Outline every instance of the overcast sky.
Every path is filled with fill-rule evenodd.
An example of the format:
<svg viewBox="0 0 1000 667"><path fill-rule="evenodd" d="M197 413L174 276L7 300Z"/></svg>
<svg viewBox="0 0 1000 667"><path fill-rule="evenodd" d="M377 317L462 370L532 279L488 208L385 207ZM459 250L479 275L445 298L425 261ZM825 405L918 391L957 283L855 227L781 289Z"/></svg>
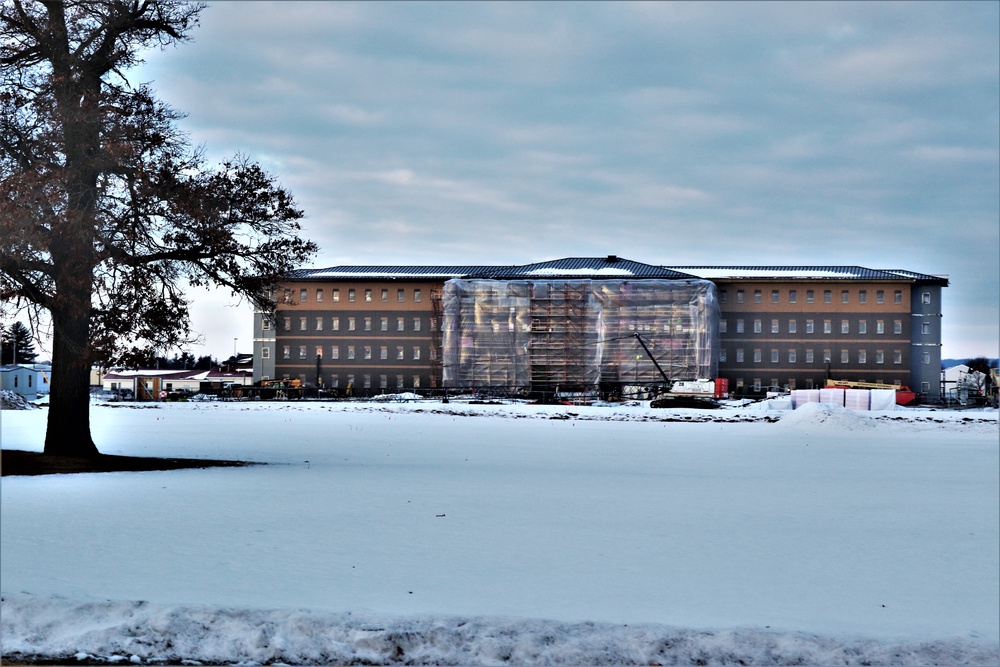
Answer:
<svg viewBox="0 0 1000 667"><path fill-rule="evenodd" d="M945 290L944 357L998 356L1000 308L1000 4L993 2L706 3L296 2L214 2L204 11L191 43L150 54L131 79L151 82L163 100L189 115L181 124L214 163L239 151L260 162L293 192L306 214L305 233L322 247L314 267L342 264L520 264L564 257L617 255L652 264L860 265L949 275L951 286ZM251 311L226 307L228 295L198 293L193 326L205 335L206 346L192 351L224 357L251 349Z"/></svg>

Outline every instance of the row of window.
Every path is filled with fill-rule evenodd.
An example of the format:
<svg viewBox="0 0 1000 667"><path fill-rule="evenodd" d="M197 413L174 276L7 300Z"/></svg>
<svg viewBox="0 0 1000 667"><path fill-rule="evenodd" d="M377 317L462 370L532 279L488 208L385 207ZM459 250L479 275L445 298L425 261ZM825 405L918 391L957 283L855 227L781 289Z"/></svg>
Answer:
<svg viewBox="0 0 1000 667"><path fill-rule="evenodd" d="M777 391L782 389L789 390L795 390L797 387L797 382L795 378L789 378L787 382L782 386L778 378L771 378L768 385L763 384L762 378L753 378L752 383L753 391L759 392L766 388L770 390ZM814 389L824 386L823 382L816 383L813 379L805 379L805 389ZM745 378L736 378L735 385L737 392L745 386ZM930 382L922 382L920 390L925 393L930 391ZM902 384L900 377L892 380L893 384ZM865 378L859 378L858 381L865 382Z"/></svg>
<svg viewBox="0 0 1000 667"><path fill-rule="evenodd" d="M809 364L834 362L831 348L822 350L822 356L817 359L813 349L807 348L804 355L804 363ZM869 363L868 351L864 349L856 350L856 364L864 365ZM799 353L796 348L787 349L787 364L793 364L799 363ZM873 360L877 366L886 363L886 350L876 349ZM746 358L745 348L735 348L735 354L734 363L746 363ZM903 362L903 355L902 350L892 350L892 364L900 366ZM752 363L763 363L763 350L755 347L752 351ZM839 364L851 364L849 350L843 348L839 353ZM770 353L770 363L780 363L780 350L771 348ZM719 363L728 363L728 352L725 347L720 350ZM931 353L925 352L922 356L921 362L926 365L931 363Z"/></svg>
<svg viewBox="0 0 1000 667"><path fill-rule="evenodd" d="M309 302L310 292L309 288L299 288L298 304ZM362 292L364 302L375 302L375 289L365 288ZM383 303L390 302L390 288L381 288L378 292L379 301ZM357 302L359 290L349 287L346 291L347 302ZM315 288L313 294L315 302L323 302L326 293L324 288ZM331 288L330 293L330 301L339 303L341 299L341 288ZM395 296L396 302L401 303L406 302L406 288L397 288ZM293 303L293 291L289 288L285 288L282 303ZM413 302L422 302L422 289L414 288L411 295Z"/></svg>
<svg viewBox="0 0 1000 667"><path fill-rule="evenodd" d="M869 291L865 289L852 290L843 288L840 292L840 302L844 305L852 302L852 292L860 305L868 303ZM752 292L753 303L759 304L764 302L764 290L755 288ZM787 303L794 304L798 302L798 289L788 289L786 295ZM834 295L834 290L825 288L822 292L823 303L829 304L833 303ZM773 288L770 292L770 302L774 304L781 303L781 296L782 290ZM746 303L746 290L738 288L735 292L735 303L740 304ZM729 303L729 288L723 288L718 291L720 303ZM875 303L883 305L886 301L885 290L875 290ZM805 292L805 302L810 304L816 301L816 290L808 289ZM903 304L903 290L893 290L893 304ZM921 304L931 304L931 292L922 292L921 297Z"/></svg>
<svg viewBox="0 0 1000 667"><path fill-rule="evenodd" d="M374 317L368 317L359 318L352 316L343 318L336 316L329 318L330 331L341 331L342 318L345 322L347 331L356 331L360 320L363 331L373 331ZM323 331L327 318L323 316L308 317L301 315L298 319L298 331ZM401 332L406 331L406 317L400 316L395 318L395 331ZM379 318L379 331L386 332L390 330L390 317L384 316ZM421 317L411 317L411 331L420 332L423 326ZM284 331L293 331L293 317L285 316L281 320ZM265 318L262 325L264 330L270 330L271 322ZM431 317L430 322L430 330L436 330L436 318Z"/></svg>
<svg viewBox="0 0 1000 667"><path fill-rule="evenodd" d="M804 322L804 334L816 334L816 320L807 318ZM839 322L839 334L851 334L851 320L842 318ZM860 335L868 335L868 319L857 320L856 333ZM769 334L781 334L781 321L776 318L769 321ZM798 333L798 319L790 319L785 322L786 332L790 334ZM874 334L879 335L886 334L886 320L875 320ZM752 332L756 334L763 334L764 324L763 319L753 319L752 324ZM821 320L823 334L833 334L834 321L830 319ZM899 335L903 334L903 322L900 318L892 322L892 334ZM735 333L746 333L746 320L738 317L735 321ZM719 334L729 334L729 326L726 317L719 320ZM921 322L920 334L930 335L932 330L930 321Z"/></svg>
<svg viewBox="0 0 1000 667"><path fill-rule="evenodd" d="M367 345L363 346L345 345L346 359L353 360L357 358L368 360L373 359L373 346ZM333 344L330 348L329 360L341 360L341 347ZM382 345L378 349L378 360L389 360L389 346ZM394 359L399 360L407 359L405 346L395 346L395 354ZM298 350L298 359L303 360L310 359L307 345L299 345ZM410 360L421 360L421 346L412 346ZM285 344L282 348L282 359L292 359L292 346ZM318 358L324 358L324 346L315 346L313 359ZM262 358L266 359L270 358L271 347L264 345L261 351ZM431 347L431 358L436 359L436 349Z"/></svg>
<svg viewBox="0 0 1000 667"><path fill-rule="evenodd" d="M339 374L331 374L329 378L329 384L324 386L337 389L350 389L359 388L370 389L375 388L372 384L373 376L369 374L362 374L360 388L356 383L355 375L350 374L345 377L346 384L342 386ZM397 390L408 388L405 383L406 376L399 374L394 376L395 386ZM383 374L378 376L378 389L388 389L390 376ZM421 379L419 375L412 375L409 388L417 389L421 387ZM305 384L308 380L306 374L299 374L298 378ZM284 374L282 378L286 380L291 379L289 374Z"/></svg>

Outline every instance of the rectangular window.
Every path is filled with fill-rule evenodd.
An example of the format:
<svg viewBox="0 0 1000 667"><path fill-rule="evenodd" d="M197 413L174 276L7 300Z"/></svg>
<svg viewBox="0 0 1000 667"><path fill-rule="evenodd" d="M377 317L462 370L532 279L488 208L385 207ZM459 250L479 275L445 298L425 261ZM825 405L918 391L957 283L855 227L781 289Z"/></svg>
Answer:
<svg viewBox="0 0 1000 667"><path fill-rule="evenodd" d="M300 317L299 329L304 331L307 330L307 318L305 317Z"/></svg>
<svg viewBox="0 0 1000 667"><path fill-rule="evenodd" d="M823 363L832 363L832 351L829 349L823 349Z"/></svg>
<svg viewBox="0 0 1000 667"><path fill-rule="evenodd" d="M759 319L755 319L753 325L753 333L758 334L762 332L762 321Z"/></svg>
<svg viewBox="0 0 1000 667"><path fill-rule="evenodd" d="M420 347L416 346L415 345L412 349L412 359L417 360L421 359Z"/></svg>
<svg viewBox="0 0 1000 667"><path fill-rule="evenodd" d="M761 390L762 383L761 378L753 378L753 390L756 392L760 392Z"/></svg>
<svg viewBox="0 0 1000 667"><path fill-rule="evenodd" d="M771 293L771 302L774 303L779 303L780 296L779 291L780 290L774 289Z"/></svg>
<svg viewBox="0 0 1000 667"><path fill-rule="evenodd" d="M270 319L266 317L262 318L262 330L267 331L271 329L272 323Z"/></svg>
<svg viewBox="0 0 1000 667"><path fill-rule="evenodd" d="M405 300L405 290L401 288L397 290L397 302L404 302Z"/></svg>
<svg viewBox="0 0 1000 667"><path fill-rule="evenodd" d="M744 324L744 319L740 318L738 318L736 322L736 332L739 333L744 333L745 323Z"/></svg>
<svg viewBox="0 0 1000 667"><path fill-rule="evenodd" d="M322 358L322 347L320 346L316 346L315 349L315 357L320 358Z"/></svg>
<svg viewBox="0 0 1000 667"><path fill-rule="evenodd" d="M322 302L324 297L324 292L323 288L317 288L316 291L316 301L318 302Z"/></svg>
<svg viewBox="0 0 1000 667"><path fill-rule="evenodd" d="M832 334L832 324L831 320L824 320L823 329L823 334Z"/></svg>
<svg viewBox="0 0 1000 667"><path fill-rule="evenodd" d="M372 347L367 345L363 347L363 359L368 360L372 359Z"/></svg>
<svg viewBox="0 0 1000 667"><path fill-rule="evenodd" d="M379 387L381 389L386 389L388 386L388 376L384 374L382 374L381 376L380 374Z"/></svg>
<svg viewBox="0 0 1000 667"><path fill-rule="evenodd" d="M368 389L372 388L371 387L371 375L369 374L364 374L363 377L363 388Z"/></svg>
<svg viewBox="0 0 1000 667"><path fill-rule="evenodd" d="M762 361L762 353L761 349L757 348L758 349L754 349L753 359L754 363L761 363Z"/></svg>
<svg viewBox="0 0 1000 667"><path fill-rule="evenodd" d="M290 359L290 346L286 345L284 346L283 347L283 358L286 359Z"/></svg>
<svg viewBox="0 0 1000 667"><path fill-rule="evenodd" d="M302 359L307 359L307 354L306 347L307 346L303 345L299 347L299 358Z"/></svg>
<svg viewBox="0 0 1000 667"><path fill-rule="evenodd" d="M743 304L745 299L744 294L744 290L740 289L738 289L736 295L736 302L739 304Z"/></svg>
<svg viewBox="0 0 1000 667"><path fill-rule="evenodd" d="M331 357L329 357L333 360L338 360L340 357L339 350L339 346L335 345L331 347Z"/></svg>
<svg viewBox="0 0 1000 667"><path fill-rule="evenodd" d="M404 388L404 376L402 375L397 375L396 378L396 388L400 390Z"/></svg>
<svg viewBox="0 0 1000 667"><path fill-rule="evenodd" d="M903 303L902 302L902 290L895 290L894 293L894 303L899 304Z"/></svg>
<svg viewBox="0 0 1000 667"><path fill-rule="evenodd" d="M788 321L788 333L792 334L797 333L797 321L794 319Z"/></svg>
<svg viewBox="0 0 1000 667"><path fill-rule="evenodd" d="M721 348L719 352L719 362L724 364L727 360L727 353L725 348Z"/></svg>
<svg viewBox="0 0 1000 667"><path fill-rule="evenodd" d="M322 331L323 329L323 317L316 317L315 320L315 327L317 331Z"/></svg>
<svg viewBox="0 0 1000 667"><path fill-rule="evenodd" d="M875 355L875 364L884 364L884 351L880 349L877 349Z"/></svg>
<svg viewBox="0 0 1000 667"><path fill-rule="evenodd" d="M270 354L271 349L270 347L265 345L266 346L262 346L261 353L262 358L265 359L269 359L271 355Z"/></svg>
<svg viewBox="0 0 1000 667"><path fill-rule="evenodd" d="M776 334L780 332L779 326L780 326L778 319L771 319L771 333Z"/></svg>
<svg viewBox="0 0 1000 667"><path fill-rule="evenodd" d="M814 363L814 349L806 349L805 362L810 364Z"/></svg>
<svg viewBox="0 0 1000 667"><path fill-rule="evenodd" d="M332 317L331 322L332 327L331 327L333 331L339 331L340 327L340 318L338 317Z"/></svg>
<svg viewBox="0 0 1000 667"><path fill-rule="evenodd" d="M396 358L397 360L401 360L405 359L403 346L397 346L396 349Z"/></svg>
<svg viewBox="0 0 1000 667"><path fill-rule="evenodd" d="M922 382L921 385L921 392L925 394L930 392L930 383L928 382Z"/></svg>
<svg viewBox="0 0 1000 667"><path fill-rule="evenodd" d="M867 354L866 350L858 350L858 364L867 364Z"/></svg>
<svg viewBox="0 0 1000 667"><path fill-rule="evenodd" d="M921 333L924 335L929 335L931 332L930 327L930 323L928 322L923 322L921 325Z"/></svg>
<svg viewBox="0 0 1000 667"><path fill-rule="evenodd" d="M814 332L814 321L810 319L806 319L806 333L809 334L813 334Z"/></svg>
<svg viewBox="0 0 1000 667"><path fill-rule="evenodd" d="M797 351L794 349L789 349L788 354L788 363L792 364L796 363L797 359Z"/></svg>
<svg viewBox="0 0 1000 667"><path fill-rule="evenodd" d="M849 364L849 351L845 349L841 349L840 362L842 364Z"/></svg>
<svg viewBox="0 0 1000 667"><path fill-rule="evenodd" d="M902 364L902 352L899 350L894 350L893 355L893 364Z"/></svg>
<svg viewBox="0 0 1000 667"><path fill-rule="evenodd" d="M927 305L931 304L931 293L927 292L923 292L921 296L921 302L923 305Z"/></svg>
<svg viewBox="0 0 1000 667"><path fill-rule="evenodd" d="M721 289L718 293L720 303L728 303L728 289Z"/></svg>
<svg viewBox="0 0 1000 667"><path fill-rule="evenodd" d="M861 336L867 333L867 320L860 320L858 324L858 332Z"/></svg>
<svg viewBox="0 0 1000 667"><path fill-rule="evenodd" d="M383 331L388 331L388 317L381 317L380 320L380 330Z"/></svg>
<svg viewBox="0 0 1000 667"><path fill-rule="evenodd" d="M845 304L849 303L849 290L842 290L842 303Z"/></svg>
<svg viewBox="0 0 1000 667"><path fill-rule="evenodd" d="M405 318L403 317L398 317L397 320L397 331L405 331Z"/></svg>
<svg viewBox="0 0 1000 667"><path fill-rule="evenodd" d="M339 302L340 298L340 289L336 288L331 290L331 297L333 302Z"/></svg>
<svg viewBox="0 0 1000 667"><path fill-rule="evenodd" d="M413 320L413 331L417 332L421 331L421 321L419 317L414 317Z"/></svg>
<svg viewBox="0 0 1000 667"><path fill-rule="evenodd" d="M885 334L885 322L882 320L876 320L876 334Z"/></svg>
<svg viewBox="0 0 1000 667"><path fill-rule="evenodd" d="M722 334L728 333L727 329L728 329L727 323L727 319L720 319L719 324L719 333Z"/></svg>
<svg viewBox="0 0 1000 667"><path fill-rule="evenodd" d="M364 291L364 296L365 302L372 302L373 298L372 289L368 288L367 287Z"/></svg>
<svg viewBox="0 0 1000 667"><path fill-rule="evenodd" d="M282 298L283 303L292 303L292 293L290 289L287 288L283 290L283 300Z"/></svg>
<svg viewBox="0 0 1000 667"><path fill-rule="evenodd" d="M339 388L339 374L330 374L330 386L334 388Z"/></svg>
<svg viewBox="0 0 1000 667"><path fill-rule="evenodd" d="M348 331L352 331L356 330L356 318L354 317L348 317Z"/></svg>
<svg viewBox="0 0 1000 667"><path fill-rule="evenodd" d="M931 356L929 352L923 352L922 355L922 364L927 365L931 363Z"/></svg>
<svg viewBox="0 0 1000 667"><path fill-rule="evenodd" d="M348 290L348 301L351 302L355 302L356 300L356 291L353 287Z"/></svg>
<svg viewBox="0 0 1000 667"><path fill-rule="evenodd" d="M736 353L736 362L739 363L743 363L744 361L744 350L741 348L737 348Z"/></svg>
<svg viewBox="0 0 1000 667"><path fill-rule="evenodd" d="M885 294L884 290L876 290L876 304L884 304L885 298Z"/></svg>
<svg viewBox="0 0 1000 667"><path fill-rule="evenodd" d="M778 363L779 361L779 350L775 349L771 349L771 363Z"/></svg>
<svg viewBox="0 0 1000 667"><path fill-rule="evenodd" d="M351 360L355 359L355 348L352 344L347 347L347 359Z"/></svg>
<svg viewBox="0 0 1000 667"><path fill-rule="evenodd" d="M895 320L893 325L893 329L894 333L898 335L902 334L902 320Z"/></svg>
<svg viewBox="0 0 1000 667"><path fill-rule="evenodd" d="M788 298L789 302L793 304L797 303L797 290L793 289L792 288L789 292Z"/></svg>
<svg viewBox="0 0 1000 667"><path fill-rule="evenodd" d="M807 303L814 303L814 290L811 290L811 289L806 291L806 299Z"/></svg>
<svg viewBox="0 0 1000 667"><path fill-rule="evenodd" d="M824 290L824 303L828 303L826 304L832 303L832 290Z"/></svg>
<svg viewBox="0 0 1000 667"><path fill-rule="evenodd" d="M363 323L364 327L364 331L371 331L372 329L372 318L370 317L365 317Z"/></svg>
<svg viewBox="0 0 1000 667"><path fill-rule="evenodd" d="M388 358L388 350L387 346L382 345L384 346L380 346L380 359L383 360L387 360Z"/></svg>
<svg viewBox="0 0 1000 667"><path fill-rule="evenodd" d="M762 302L762 291L758 289L759 290L754 290L754 303L758 304Z"/></svg>
<svg viewBox="0 0 1000 667"><path fill-rule="evenodd" d="M383 288L382 290L381 288L380 296L381 302L388 302L389 298L389 291L387 288Z"/></svg>
<svg viewBox="0 0 1000 667"><path fill-rule="evenodd" d="M861 289L863 290L859 290L858 297L859 303L864 304L868 303L867 302L867 290Z"/></svg>
<svg viewBox="0 0 1000 667"><path fill-rule="evenodd" d="M299 303L303 303L307 301L307 297L308 291L306 288L301 288L299 294Z"/></svg>
<svg viewBox="0 0 1000 667"><path fill-rule="evenodd" d="M422 296L421 289L418 288L413 290L413 298L414 302L421 302L422 298Z"/></svg>
<svg viewBox="0 0 1000 667"><path fill-rule="evenodd" d="M416 389L420 387L420 379L419 375L413 375L412 378L413 385L411 386Z"/></svg>
<svg viewBox="0 0 1000 667"><path fill-rule="evenodd" d="M849 320L842 320L841 325L841 333L844 334L849 334Z"/></svg>

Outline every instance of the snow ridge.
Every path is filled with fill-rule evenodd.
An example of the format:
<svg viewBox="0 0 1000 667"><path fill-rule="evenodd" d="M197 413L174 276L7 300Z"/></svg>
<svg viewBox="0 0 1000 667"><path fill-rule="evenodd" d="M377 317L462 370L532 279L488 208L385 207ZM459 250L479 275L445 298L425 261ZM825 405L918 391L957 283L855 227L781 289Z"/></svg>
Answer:
<svg viewBox="0 0 1000 667"><path fill-rule="evenodd" d="M86 602L27 595L3 596L3 658L9 661L74 660L79 663L190 664L303 664L516 665L535 666L579 664L598 665L739 664L768 665L809 664L866 665L993 665L1000 656L1000 647L957 638L932 641L892 641L754 629L699 630L652 624L628 625L589 622L579 623L492 617L427 616L399 617L294 610L185 606L119 601Z"/></svg>

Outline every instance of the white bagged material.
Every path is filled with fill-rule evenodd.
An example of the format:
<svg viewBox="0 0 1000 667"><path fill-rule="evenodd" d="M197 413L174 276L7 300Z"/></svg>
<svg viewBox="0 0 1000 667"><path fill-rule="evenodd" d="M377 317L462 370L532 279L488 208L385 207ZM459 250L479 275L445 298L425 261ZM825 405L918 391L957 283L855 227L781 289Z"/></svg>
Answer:
<svg viewBox="0 0 1000 667"><path fill-rule="evenodd" d="M791 391L791 397L793 408L794 409L809 403L820 403L820 389L800 389Z"/></svg>
<svg viewBox="0 0 1000 667"><path fill-rule="evenodd" d="M870 404L870 390L866 389L853 389L849 388L845 390L845 397L844 406L849 409L864 411L868 411Z"/></svg>
<svg viewBox="0 0 1000 667"><path fill-rule="evenodd" d="M896 409L896 391L893 389L872 389L870 392L870 410L877 411L892 411Z"/></svg>
<svg viewBox="0 0 1000 667"><path fill-rule="evenodd" d="M844 406L845 389L841 388L822 388L820 391L820 403Z"/></svg>

